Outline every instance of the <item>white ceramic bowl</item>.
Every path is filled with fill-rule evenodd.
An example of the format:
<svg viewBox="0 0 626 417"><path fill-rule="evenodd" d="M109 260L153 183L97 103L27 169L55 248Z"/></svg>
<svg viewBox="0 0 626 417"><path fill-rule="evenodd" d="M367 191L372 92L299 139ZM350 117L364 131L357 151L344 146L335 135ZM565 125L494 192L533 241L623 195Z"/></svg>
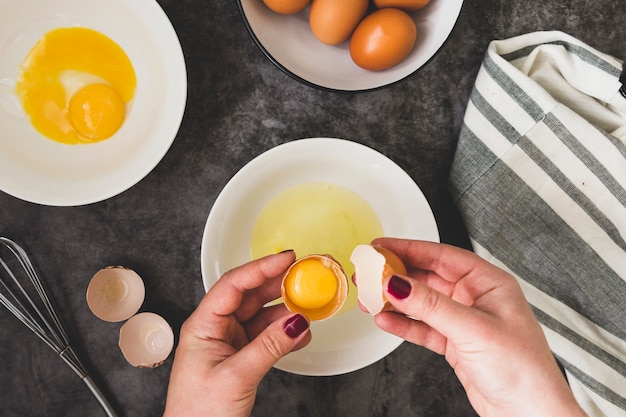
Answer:
<svg viewBox="0 0 626 417"><path fill-rule="evenodd" d="M433 0L423 9L411 14L417 26L417 42L411 54L399 64L385 71L375 72L359 68L350 58L348 41L336 46L329 46L318 41L310 30L308 19L309 7L294 15L281 15L273 12L265 6L262 0L237 0L246 26L253 39L269 60L286 73L305 84L327 90L346 91L355 92L376 89L396 82L409 76L427 63L445 43L459 16L463 0Z"/></svg>
<svg viewBox="0 0 626 417"><path fill-rule="evenodd" d="M385 235L434 241L439 241L438 229L432 212L426 198L410 176L391 160L375 150L351 141L326 138L312 138L293 141L273 148L252 160L239 171L222 190L210 212L204 231L201 252L201 267L204 285L207 290L228 270L251 260L249 242L255 220L266 203L283 190L295 185L311 182L333 183L350 189L367 201L376 212L383 228ZM292 373L306 375L336 375L360 369L384 357L398 347L402 340L379 329L373 322L373 318L355 307L328 320L312 323L313 340L308 346L281 359L275 367Z"/></svg>
<svg viewBox="0 0 626 417"><path fill-rule="evenodd" d="M64 206L81 205L103 200L124 191L139 181L153 169L168 150L178 131L186 103L187 85L186 69L182 50L176 34L168 18L155 0L118 0L111 2L96 0L0 0L0 190L24 200L47 205ZM15 84L21 64L30 50L45 33L55 28L80 26L94 29L108 36L123 48L133 64L137 78L135 95L123 126L112 138L97 143L85 145L66 145L45 138L32 127L15 93Z"/></svg>

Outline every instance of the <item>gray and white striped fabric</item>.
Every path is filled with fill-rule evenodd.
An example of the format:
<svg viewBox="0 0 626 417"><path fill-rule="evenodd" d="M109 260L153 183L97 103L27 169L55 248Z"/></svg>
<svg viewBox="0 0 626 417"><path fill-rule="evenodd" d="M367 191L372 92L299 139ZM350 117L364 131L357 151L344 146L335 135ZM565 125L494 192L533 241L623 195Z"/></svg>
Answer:
<svg viewBox="0 0 626 417"><path fill-rule="evenodd" d="M539 32L490 43L467 107L450 178L451 193L465 221L475 252L514 275L519 281L543 328L554 353L564 367L575 397L590 416L626 416L626 98L619 93L622 62L598 51L561 32Z"/></svg>

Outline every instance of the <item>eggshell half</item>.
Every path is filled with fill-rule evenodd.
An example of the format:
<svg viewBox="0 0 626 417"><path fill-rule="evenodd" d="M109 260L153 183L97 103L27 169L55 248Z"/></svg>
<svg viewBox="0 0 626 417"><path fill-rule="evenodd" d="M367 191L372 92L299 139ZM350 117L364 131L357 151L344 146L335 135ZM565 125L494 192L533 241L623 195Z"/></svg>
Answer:
<svg viewBox="0 0 626 417"><path fill-rule="evenodd" d="M341 309L347 298L349 285L347 277L341 265L330 255L321 255L313 254L301 258L295 261L289 268L285 274L281 286L281 293L284 303L288 310L300 313L306 316L312 321L319 321L328 319L335 315ZM286 286L292 273L300 275L299 268L302 262L317 261L320 267L324 268L333 274L337 285L334 295L326 304L313 308L307 308L290 299L289 292L290 292ZM307 280L315 280L316 276L307 275Z"/></svg>
<svg viewBox="0 0 626 417"><path fill-rule="evenodd" d="M385 248L379 246L367 245L358 245L353 251L349 260L354 264L355 272L355 282L358 292L358 299L361 305L371 314L376 314L384 310L388 304L387 300L384 295L384 283L386 279L395 274L406 275L406 268L397 255Z"/></svg>
<svg viewBox="0 0 626 417"><path fill-rule="evenodd" d="M120 328L119 341L119 346L126 360L133 366L143 368L153 368L162 364L167 358L173 349L174 341L173 331L165 319L154 313L144 312L136 315L131 318Z"/></svg>
<svg viewBox="0 0 626 417"><path fill-rule="evenodd" d="M139 275L133 270L119 266L110 266L99 271L93 276L88 286L86 294L87 304L94 315L103 320L110 322L118 322L126 320L135 314L139 309L143 303L145 296L145 289L143 281Z"/></svg>

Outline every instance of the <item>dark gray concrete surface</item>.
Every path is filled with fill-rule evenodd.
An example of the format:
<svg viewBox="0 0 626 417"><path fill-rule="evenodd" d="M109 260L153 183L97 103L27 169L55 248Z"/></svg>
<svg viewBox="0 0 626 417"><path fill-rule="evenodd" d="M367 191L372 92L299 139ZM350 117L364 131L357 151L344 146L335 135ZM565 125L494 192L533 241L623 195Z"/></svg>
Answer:
<svg viewBox="0 0 626 417"><path fill-rule="evenodd" d="M157 416L162 413L172 357L158 369L136 369L127 364L117 348L118 324L104 323L90 313L85 302L85 289L92 274L105 265L123 265L133 268L145 279L147 296L141 311L154 311L163 315L177 331L203 295L200 273L200 246L204 223L217 195L233 174L253 157L276 145L302 137L339 137L363 143L385 154L406 170L423 190L435 213L442 241L465 247L469 245L463 224L447 194L446 182L468 96L489 41L539 30L562 30L605 52L626 59L626 15L621 0L529 0L523 1L467 0L449 41L429 65L398 84L377 91L355 94L342 94L320 91L304 85L281 72L267 60L246 32L235 1L159 0L181 39L188 70L188 104L179 134L163 160L145 179L120 195L95 204L78 207L49 207L25 202L0 192L0 234L16 239L28 249L52 292L74 344L97 382L101 384L121 416ZM272 370L261 385L253 416L346 417L475 416L452 370L442 358L419 347L405 343L386 358L360 371L334 377L305 377ZM0 416L99 416L104 414L85 386L58 358L5 310L0 310Z"/></svg>

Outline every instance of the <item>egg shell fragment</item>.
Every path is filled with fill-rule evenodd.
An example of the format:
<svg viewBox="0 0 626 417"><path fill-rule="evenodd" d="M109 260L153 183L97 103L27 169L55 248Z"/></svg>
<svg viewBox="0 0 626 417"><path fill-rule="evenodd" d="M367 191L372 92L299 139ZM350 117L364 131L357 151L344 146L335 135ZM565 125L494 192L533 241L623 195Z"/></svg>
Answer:
<svg viewBox="0 0 626 417"><path fill-rule="evenodd" d="M174 344L174 335L172 329L165 319L155 313L147 312L143 312L132 317L120 328L119 339L119 347L125 358L131 365L141 368L154 368L159 366L165 361L172 351Z"/></svg>
<svg viewBox="0 0 626 417"><path fill-rule="evenodd" d="M335 259L328 255L319 255L315 254L302 257L294 262L286 272L283 278L281 286L281 294L285 305L289 311L301 313L307 317L312 321L318 321L325 320L335 315L342 307L346 301L349 287L347 277L342 267ZM298 273L298 268L305 263L312 260L319 262L321 266L332 272L335 277L337 285L334 294L330 297L330 301L320 307L312 308L307 308L295 302L288 296L292 289L286 288L286 283L290 282L294 273ZM313 277L306 277L306 279L316 279Z"/></svg>
<svg viewBox="0 0 626 417"><path fill-rule="evenodd" d="M384 295L384 285L388 278L395 274L406 275L406 268L400 259L392 252L385 248L379 246L365 245L358 245L353 251L349 260L354 264L355 270L355 281L358 291L358 299L361 305L371 314L377 314L385 309L388 305L387 299Z"/></svg>
<svg viewBox="0 0 626 417"><path fill-rule="evenodd" d="M126 320L135 314L144 302L145 294L145 289L144 282L138 274L131 269L120 266L110 266L98 271L92 278L88 286L86 294L86 300L89 308L96 317L108 322L118 322Z"/></svg>

